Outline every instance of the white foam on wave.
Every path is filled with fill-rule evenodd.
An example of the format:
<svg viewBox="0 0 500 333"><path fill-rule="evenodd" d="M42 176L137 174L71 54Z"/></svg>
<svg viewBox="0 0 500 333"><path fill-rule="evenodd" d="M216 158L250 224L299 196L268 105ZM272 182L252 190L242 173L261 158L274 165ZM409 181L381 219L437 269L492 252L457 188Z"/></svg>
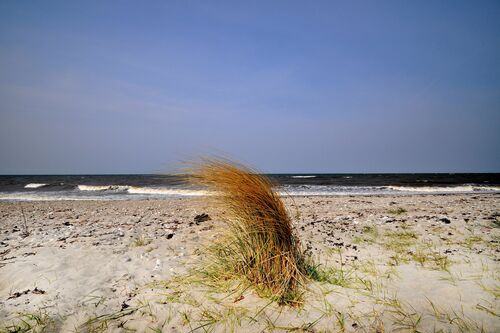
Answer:
<svg viewBox="0 0 500 333"><path fill-rule="evenodd" d="M30 183L24 186L24 188L27 188L34 189L42 187L47 186L47 184L41 183Z"/></svg>
<svg viewBox="0 0 500 333"><path fill-rule="evenodd" d="M136 187L130 186L127 191L131 194L145 194L158 195L181 196L202 196L211 194L211 192L204 190L177 189L173 188L162 188L140 187Z"/></svg>
<svg viewBox="0 0 500 333"><path fill-rule="evenodd" d="M482 192L495 192L500 191L500 187L490 186L483 186L465 185L460 186L433 186L435 187L428 186L422 187L400 186L389 186L388 188L391 190L401 192L408 192L431 193L459 193Z"/></svg>
<svg viewBox="0 0 500 333"><path fill-rule="evenodd" d="M300 186L291 186L278 188L278 194L282 196L332 196L355 195L360 195L383 194L385 188L381 187L357 186L342 186L320 185L304 185Z"/></svg>
<svg viewBox="0 0 500 333"><path fill-rule="evenodd" d="M291 176L291 178L316 178L316 176L314 175L294 175L296 176Z"/></svg>
<svg viewBox="0 0 500 333"><path fill-rule="evenodd" d="M121 192L125 192L129 194L135 194L165 196L199 196L208 195L211 193L203 190L183 189L176 188L156 187L125 186L119 185L78 185L78 189L81 191L93 191L102 192L106 191Z"/></svg>
<svg viewBox="0 0 500 333"><path fill-rule="evenodd" d="M116 191L124 191L129 189L129 186L113 185L78 185L78 189L81 191L105 191L109 190Z"/></svg>

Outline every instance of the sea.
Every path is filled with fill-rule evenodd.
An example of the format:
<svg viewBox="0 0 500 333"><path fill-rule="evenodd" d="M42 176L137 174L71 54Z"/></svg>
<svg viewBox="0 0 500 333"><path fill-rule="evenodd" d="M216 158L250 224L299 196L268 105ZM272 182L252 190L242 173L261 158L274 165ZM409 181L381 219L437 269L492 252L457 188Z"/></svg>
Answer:
<svg viewBox="0 0 500 333"><path fill-rule="evenodd" d="M183 176L177 175L149 174L129 175L0 175L0 201L75 200L147 200L172 199L210 195L208 190L187 184ZM275 185L275 190L284 196L321 196L380 195L444 194L469 193L500 193L500 173L465 173L401 174L382 173L380 174L266 174Z"/></svg>

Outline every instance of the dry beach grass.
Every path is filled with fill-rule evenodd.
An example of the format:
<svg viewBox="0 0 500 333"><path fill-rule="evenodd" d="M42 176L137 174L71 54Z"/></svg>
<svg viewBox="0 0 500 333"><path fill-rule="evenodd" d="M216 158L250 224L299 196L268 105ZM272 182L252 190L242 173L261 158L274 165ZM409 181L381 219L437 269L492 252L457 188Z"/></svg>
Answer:
<svg viewBox="0 0 500 333"><path fill-rule="evenodd" d="M206 249L209 259L205 263L205 269L220 278L233 279L244 278L261 293L269 296L282 304L288 304L300 302L300 288L304 286L307 269L305 257L302 251L300 242L293 228L291 219L284 204L278 194L274 192L270 180L245 166L229 161L211 159L195 166L191 171L190 181L195 184L206 186L217 194L206 197L209 202L209 206L216 207L226 228L222 239Z"/></svg>

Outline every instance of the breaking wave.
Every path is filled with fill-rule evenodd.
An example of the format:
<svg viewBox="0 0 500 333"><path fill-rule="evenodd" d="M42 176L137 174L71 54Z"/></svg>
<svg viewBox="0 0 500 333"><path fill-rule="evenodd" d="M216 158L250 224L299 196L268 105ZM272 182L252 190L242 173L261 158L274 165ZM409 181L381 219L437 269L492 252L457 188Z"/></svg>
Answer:
<svg viewBox="0 0 500 333"><path fill-rule="evenodd" d="M316 178L316 176L314 175L294 175L296 176L291 176L291 178Z"/></svg>
<svg viewBox="0 0 500 333"><path fill-rule="evenodd" d="M298 186L284 186L277 188L278 193L282 196L331 196L354 195L363 195L382 194L387 191L385 187L367 186L342 186L320 185L302 185Z"/></svg>
<svg viewBox="0 0 500 333"><path fill-rule="evenodd" d="M176 188L154 187L124 186L126 185L78 185L78 189L81 191L114 192L125 192L131 194L153 195L180 196L202 196L210 193L207 191L202 190L182 189Z"/></svg>
<svg viewBox="0 0 500 333"><path fill-rule="evenodd" d="M181 196L200 196L209 195L210 193L209 191L203 190L180 189L172 188L162 188L140 187L132 187L134 186L128 188L127 192L131 194L147 194L158 195Z"/></svg>
<svg viewBox="0 0 500 333"><path fill-rule="evenodd" d="M482 192L496 192L500 191L500 187L489 186L462 185L464 186L433 186L435 187L428 186L422 187L400 186L389 186L388 188L391 190L401 192L408 192L431 193L459 193Z"/></svg>
<svg viewBox="0 0 500 333"><path fill-rule="evenodd" d="M25 184L24 188L34 189L46 186L48 185L44 183L30 183L26 185Z"/></svg>
<svg viewBox="0 0 500 333"><path fill-rule="evenodd" d="M130 186L112 185L79 185L77 186L80 191L123 191L127 190Z"/></svg>

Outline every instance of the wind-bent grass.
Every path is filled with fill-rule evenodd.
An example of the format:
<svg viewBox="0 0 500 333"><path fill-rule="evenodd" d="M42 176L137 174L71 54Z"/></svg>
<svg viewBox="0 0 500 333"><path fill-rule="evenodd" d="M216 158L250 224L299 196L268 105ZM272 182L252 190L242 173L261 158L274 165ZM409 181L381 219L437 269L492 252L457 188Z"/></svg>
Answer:
<svg viewBox="0 0 500 333"><path fill-rule="evenodd" d="M216 194L206 198L224 213L219 215L226 226L223 237L216 243L208 247L206 253L207 263L204 271L221 279L229 280L242 278L251 283L261 295L271 297L281 304L295 304L300 301L301 289L307 275L307 264L299 241L293 229L291 219L279 195L273 191L272 184L269 179L240 164L222 160L205 160L203 164L194 165L189 179L193 184L206 186Z"/></svg>

